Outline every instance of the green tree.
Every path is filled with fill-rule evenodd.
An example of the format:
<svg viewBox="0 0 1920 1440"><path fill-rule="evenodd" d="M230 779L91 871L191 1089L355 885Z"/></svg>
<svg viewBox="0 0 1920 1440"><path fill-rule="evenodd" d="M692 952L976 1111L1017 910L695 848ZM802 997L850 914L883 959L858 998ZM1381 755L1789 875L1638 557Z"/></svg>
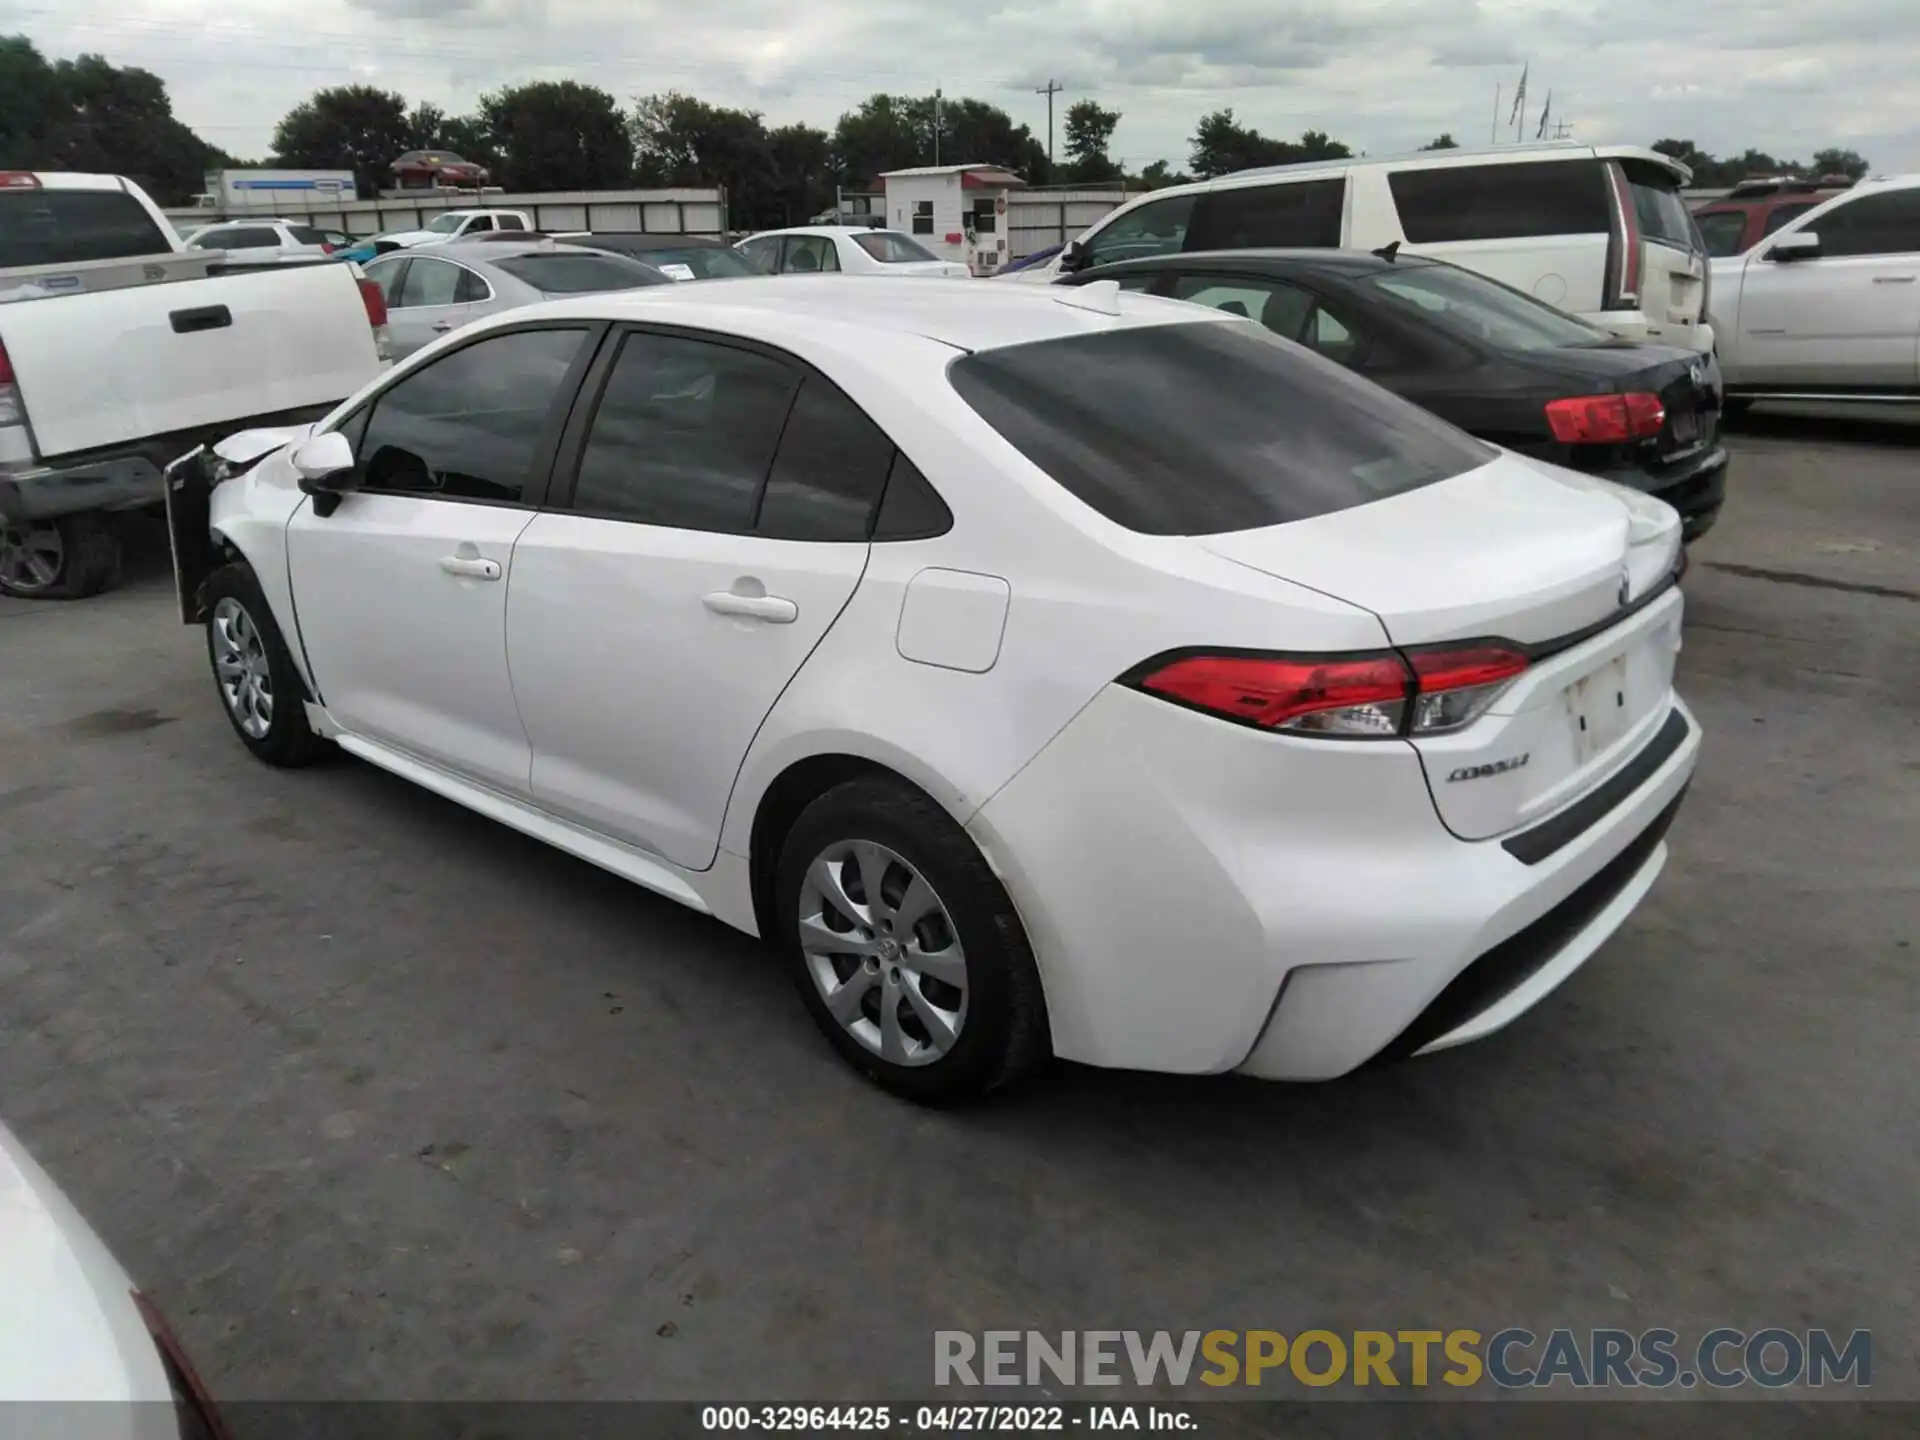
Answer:
<svg viewBox="0 0 1920 1440"><path fill-rule="evenodd" d="M503 163L495 181L511 191L609 189L627 182L633 170L633 144L615 97L603 90L571 80L533 82L482 96L478 115Z"/></svg>
<svg viewBox="0 0 1920 1440"><path fill-rule="evenodd" d="M28 169L47 166L51 146L50 131L60 123L65 101L53 68L26 36L0 37L0 168Z"/></svg>
<svg viewBox="0 0 1920 1440"><path fill-rule="evenodd" d="M1083 184L1100 184L1121 178L1122 170L1108 157L1111 140L1121 116L1120 112L1106 109L1091 99L1081 99L1068 108L1065 116L1064 143L1068 161L1060 169L1059 180Z"/></svg>
<svg viewBox="0 0 1920 1440"><path fill-rule="evenodd" d="M1175 172L1167 160L1155 160L1144 167L1138 179L1143 188L1150 190L1191 183L1192 177L1184 172Z"/></svg>
<svg viewBox="0 0 1920 1440"><path fill-rule="evenodd" d="M759 113L714 106L676 91L639 98L629 124L635 156L635 174L643 185L723 185L726 189L730 221L737 226L764 228L784 222L786 215L783 186L775 168L774 143Z"/></svg>
<svg viewBox="0 0 1920 1440"><path fill-rule="evenodd" d="M861 103L858 109L841 114L830 142L833 166L841 184L851 190L865 190L884 172L931 162L930 135L923 136L909 108L914 103L904 97L876 94Z"/></svg>
<svg viewBox="0 0 1920 1440"><path fill-rule="evenodd" d="M1449 132L1443 132L1428 143L1419 148L1423 151L1434 151L1458 148L1458 143Z"/></svg>
<svg viewBox="0 0 1920 1440"><path fill-rule="evenodd" d="M274 152L282 164L292 167L352 169L362 196L376 196L391 183L391 163L403 152L438 142L422 141L403 95L366 85L324 88L286 114L276 127L273 137Z"/></svg>
<svg viewBox="0 0 1920 1440"><path fill-rule="evenodd" d="M998 165L1014 171L1032 183L1043 183L1050 173L1044 145L1025 124L1016 125L1004 109L976 99L875 94L839 119L832 141L833 162L841 183L849 189L865 189L887 171L936 163L935 131L938 127L937 159L946 164L978 163Z"/></svg>
<svg viewBox="0 0 1920 1440"><path fill-rule="evenodd" d="M1865 177L1871 168L1869 162L1858 153L1849 149L1829 148L1814 152L1811 163L1811 170L1817 176L1840 174L1855 182Z"/></svg>
<svg viewBox="0 0 1920 1440"><path fill-rule="evenodd" d="M1324 132L1309 130L1296 143L1267 137L1239 123L1229 107L1202 117L1191 142L1191 161L1194 173L1201 178L1211 178L1241 170L1350 156L1350 149Z"/></svg>
<svg viewBox="0 0 1920 1440"><path fill-rule="evenodd" d="M768 227L800 223L832 206L836 195L830 136L824 130L798 123L775 128L768 136L769 159L773 180L766 220L753 222Z"/></svg>

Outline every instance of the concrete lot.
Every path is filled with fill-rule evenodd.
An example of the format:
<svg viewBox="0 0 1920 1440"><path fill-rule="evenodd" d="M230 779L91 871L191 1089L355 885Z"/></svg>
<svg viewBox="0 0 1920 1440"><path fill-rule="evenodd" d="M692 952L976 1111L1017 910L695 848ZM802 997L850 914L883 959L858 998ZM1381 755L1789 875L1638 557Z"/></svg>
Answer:
<svg viewBox="0 0 1920 1440"><path fill-rule="evenodd" d="M356 762L282 774L250 762L219 715L199 633L172 622L163 550L149 553L126 590L78 605L0 603L0 1109L165 1309L221 1397L925 1397L935 1328L1624 1326L1873 1328L1878 1396L1920 1398L1920 982L1920 430L1755 414L1739 436L1729 511L1695 553L1682 684L1708 731L1705 758L1654 897L1593 963L1523 1023L1480 1046L1314 1089L1061 1068L1018 1100L963 1114L921 1113L890 1100L843 1069L758 945Z"/></svg>

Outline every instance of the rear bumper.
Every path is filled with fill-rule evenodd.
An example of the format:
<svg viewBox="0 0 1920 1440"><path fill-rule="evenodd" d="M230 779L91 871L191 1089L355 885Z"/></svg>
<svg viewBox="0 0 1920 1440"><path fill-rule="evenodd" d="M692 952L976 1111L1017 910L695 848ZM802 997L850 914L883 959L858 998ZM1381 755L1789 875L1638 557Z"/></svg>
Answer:
<svg viewBox="0 0 1920 1440"><path fill-rule="evenodd" d="M1349 1072L1391 1047L1476 962L1554 914L1575 916L1575 896L1645 835L1686 786L1698 758L1699 730L1676 699L1689 733L1666 759L1611 808L1528 864L1496 839L1463 842L1442 826L1413 746L1337 745L1289 739L1213 720L1120 687L1109 687L968 823L1014 900L1039 960L1056 1054L1089 1064L1189 1073L1236 1071L1268 1079L1329 1079ZM1424 1049L1489 1033L1529 1008L1589 957L1641 899L1665 859L1656 837L1635 868L1571 933L1554 941L1544 923L1529 942L1543 960Z"/></svg>
<svg viewBox="0 0 1920 1440"><path fill-rule="evenodd" d="M1636 467L1626 467L1598 472L1600 477L1640 490L1670 504L1682 516L1684 541L1690 542L1700 537L1714 524L1725 501L1729 451L1715 444L1677 466L1665 467L1657 473Z"/></svg>

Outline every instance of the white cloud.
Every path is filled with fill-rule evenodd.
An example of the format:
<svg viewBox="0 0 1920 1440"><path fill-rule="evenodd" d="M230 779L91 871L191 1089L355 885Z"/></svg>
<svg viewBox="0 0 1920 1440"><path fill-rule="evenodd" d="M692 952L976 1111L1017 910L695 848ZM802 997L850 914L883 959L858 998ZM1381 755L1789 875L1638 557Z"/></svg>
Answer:
<svg viewBox="0 0 1920 1440"><path fill-rule="evenodd" d="M1554 112L1580 139L1645 142L1664 135L1687 137L1716 154L1756 148L1803 158L1831 143L1861 150L1882 170L1920 170L1920 4L1912 0L1697 0L1691 7L1646 0L1152 0L832 0L450 0L227 0L213 14L195 0L0 0L0 33L24 32L53 57L93 51L153 70L167 80L177 114L213 142L239 155L264 154L276 119L319 86L367 80L464 113L482 90L533 78L573 78L605 87L621 99L668 88L825 127L874 90L978 96L1043 132L1047 104L1034 88L1055 76L1065 85L1055 111L1086 95L1123 112L1113 151L1134 167L1159 157L1183 164L1196 119L1221 105L1273 136L1319 128L1373 154L1413 146L1445 129L1467 144L1486 140L1500 83L1503 120L1521 64L1530 65L1530 108L1552 91Z"/></svg>

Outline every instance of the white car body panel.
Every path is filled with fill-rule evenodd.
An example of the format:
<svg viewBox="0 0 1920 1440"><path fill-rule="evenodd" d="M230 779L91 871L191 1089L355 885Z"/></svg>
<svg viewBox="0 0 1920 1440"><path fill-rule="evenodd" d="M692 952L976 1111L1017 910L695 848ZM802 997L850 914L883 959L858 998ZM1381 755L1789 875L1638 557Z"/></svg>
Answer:
<svg viewBox="0 0 1920 1440"><path fill-rule="evenodd" d="M874 227L810 226L760 232L745 237L738 245L780 236L811 236L824 237L832 242L841 273L850 275L957 279L970 277L971 273L964 263L936 259L887 263L877 260L859 245L856 236L873 233Z"/></svg>
<svg viewBox="0 0 1920 1440"><path fill-rule="evenodd" d="M127 1437L177 1437L171 1389L157 1349L132 1298L133 1283L65 1196L12 1135L0 1125L0 1317L0 1402L137 1402L111 1421ZM114 1433L97 1425L87 1433Z"/></svg>
<svg viewBox="0 0 1920 1440"><path fill-rule="evenodd" d="M1137 534L1107 519L1035 467L963 400L942 373L962 351L1140 326L1239 323L1184 304L1125 294L1107 311L1026 289L796 277L634 291L551 303L512 317L654 322L777 346L824 373L879 425L949 504L952 527L929 539L826 544L671 530L574 514L412 500L481 518L462 524L386 515L352 494L327 518L307 507L284 451L212 492L211 528L254 561L279 622L313 664L315 726L356 755L753 934L755 819L766 794L794 765L828 756L870 760L921 788L971 833L1015 902L1041 968L1055 1051L1093 1064L1315 1079L1345 1073L1397 1035L1474 959L1544 917L1602 871L1632 861L1617 898L1559 942L1519 995L1539 999L1622 922L1665 858L1656 836L1631 849L1686 785L1700 737L1670 688L1681 600L1664 586L1678 552L1678 521L1659 503L1508 454L1424 489L1283 526L1203 537ZM1539 661L1454 736L1339 743L1237 725L1114 682L1149 658L1192 647L1318 653L1467 639L1557 640L1584 627L1592 633ZM1609 810L1538 862L1522 862L1497 839L1618 780L1649 728L1686 722L1686 737ZM1522 783L1447 796L1434 768L1517 740L1539 747ZM1567 696L1622 661L1633 695L1610 731L1584 743ZM790 626L713 611L703 601L743 580L797 608ZM464 538L501 563L498 583L440 574L433 559ZM1427 1048L1504 1024L1525 1006L1509 995ZM392 384L449 343L478 343L492 319L400 366ZM373 633L412 616L418 638ZM291 585L271 553L292 541Z"/></svg>
<svg viewBox="0 0 1920 1440"><path fill-rule="evenodd" d="M458 215L462 219L458 229L443 232L422 228L385 233L373 238L403 248L438 244L504 228L531 232L534 228L530 214L520 210L477 209L442 212L447 215ZM502 216L515 218L519 223L512 227L502 227L499 222ZM484 217L489 223L483 226L476 223Z"/></svg>
<svg viewBox="0 0 1920 1440"><path fill-rule="evenodd" d="M1874 194L1920 189L1920 176L1864 182L1803 214L1744 253L1713 261L1712 301L1723 377L1730 388L1760 387L1850 391L1920 390L1920 252L1857 256L1829 256L1783 261L1773 258L1773 248L1789 235L1819 233L1823 221L1844 207Z"/></svg>

